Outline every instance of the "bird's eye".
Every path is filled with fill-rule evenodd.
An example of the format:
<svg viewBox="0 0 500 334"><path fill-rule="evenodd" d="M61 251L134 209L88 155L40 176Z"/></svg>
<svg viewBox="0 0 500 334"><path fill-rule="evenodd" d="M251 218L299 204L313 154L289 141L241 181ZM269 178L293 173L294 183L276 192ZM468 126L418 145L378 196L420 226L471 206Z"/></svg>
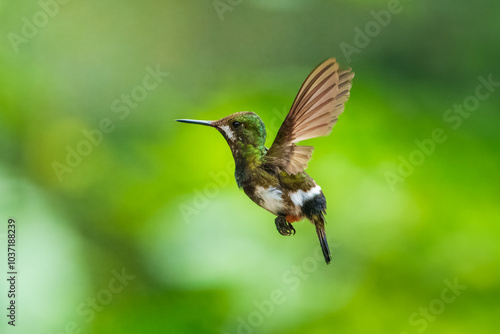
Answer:
<svg viewBox="0 0 500 334"><path fill-rule="evenodd" d="M232 125L234 128L238 128L241 124L240 122L236 121L235 120L232 124Z"/></svg>

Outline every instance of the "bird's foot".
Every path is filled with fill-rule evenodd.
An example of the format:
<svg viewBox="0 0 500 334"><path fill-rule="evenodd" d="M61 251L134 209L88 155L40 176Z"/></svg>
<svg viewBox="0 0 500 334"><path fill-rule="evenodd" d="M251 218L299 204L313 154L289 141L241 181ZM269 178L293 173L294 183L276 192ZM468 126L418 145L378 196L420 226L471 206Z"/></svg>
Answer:
<svg viewBox="0 0 500 334"><path fill-rule="evenodd" d="M281 235L286 236L295 235L296 231L292 225L287 221L285 216L278 216L275 220L276 227L278 231Z"/></svg>

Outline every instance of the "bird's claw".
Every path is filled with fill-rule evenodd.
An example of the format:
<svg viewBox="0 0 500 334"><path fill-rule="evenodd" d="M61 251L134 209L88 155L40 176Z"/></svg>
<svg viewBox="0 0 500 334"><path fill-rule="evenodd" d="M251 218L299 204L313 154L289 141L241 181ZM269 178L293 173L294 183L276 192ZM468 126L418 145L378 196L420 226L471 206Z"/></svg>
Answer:
<svg viewBox="0 0 500 334"><path fill-rule="evenodd" d="M292 225L292 224L288 222L284 216L278 216L275 220L276 227L278 231L281 235L286 236L295 235L296 231Z"/></svg>

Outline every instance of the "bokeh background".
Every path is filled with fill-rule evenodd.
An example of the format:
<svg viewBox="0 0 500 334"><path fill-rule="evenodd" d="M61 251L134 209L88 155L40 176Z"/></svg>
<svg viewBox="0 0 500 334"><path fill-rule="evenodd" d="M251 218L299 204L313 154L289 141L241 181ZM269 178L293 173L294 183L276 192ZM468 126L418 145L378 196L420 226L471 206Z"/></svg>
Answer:
<svg viewBox="0 0 500 334"><path fill-rule="evenodd" d="M498 333L500 305L499 180L500 159L499 106L500 86L483 87L479 77L500 81L499 1L432 1L284 1L247 0L239 1L70 1L66 2L0 1L0 163L2 268L5 275L7 219L14 216L18 225L18 316L16 328L7 327L4 313L1 327L13 333L429 333ZM267 125L269 145L304 78L320 61L335 56L343 68L352 67L356 74L349 103L330 136L304 142L316 148L308 169L328 198L327 232L334 260L328 267L317 254L318 244L314 230L308 222L296 223L297 235L283 238L275 231L274 216L253 204L234 183L232 156L222 136L212 129L173 122L177 118L216 119L241 110L257 111ZM430 139L435 129L443 129L446 139L424 154L415 141ZM395 10L383 26L377 22L373 12ZM400 175L398 169L410 156L419 163ZM466 102L469 110L462 115L447 111ZM158 70L157 81L146 79L150 91L144 89L144 81L149 72ZM6 281L2 279L2 305L6 305ZM96 131L103 123L108 132L99 136ZM92 133L95 143L90 145L85 133ZM477 90L488 97L474 98ZM370 37L358 36L368 28ZM86 154L75 157L70 150ZM459 284L454 292L447 285Z"/></svg>

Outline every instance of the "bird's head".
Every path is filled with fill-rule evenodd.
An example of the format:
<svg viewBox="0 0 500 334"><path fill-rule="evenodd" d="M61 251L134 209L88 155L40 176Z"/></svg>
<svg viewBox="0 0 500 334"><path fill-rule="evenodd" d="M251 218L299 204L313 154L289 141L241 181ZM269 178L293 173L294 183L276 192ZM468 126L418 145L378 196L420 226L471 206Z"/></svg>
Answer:
<svg viewBox="0 0 500 334"><path fill-rule="evenodd" d="M260 117L253 112L238 112L215 121L205 121L185 119L178 119L179 122L204 125L216 128L224 137L231 148L233 154L241 148L249 145L258 148L263 148L265 144L266 136L265 126Z"/></svg>

